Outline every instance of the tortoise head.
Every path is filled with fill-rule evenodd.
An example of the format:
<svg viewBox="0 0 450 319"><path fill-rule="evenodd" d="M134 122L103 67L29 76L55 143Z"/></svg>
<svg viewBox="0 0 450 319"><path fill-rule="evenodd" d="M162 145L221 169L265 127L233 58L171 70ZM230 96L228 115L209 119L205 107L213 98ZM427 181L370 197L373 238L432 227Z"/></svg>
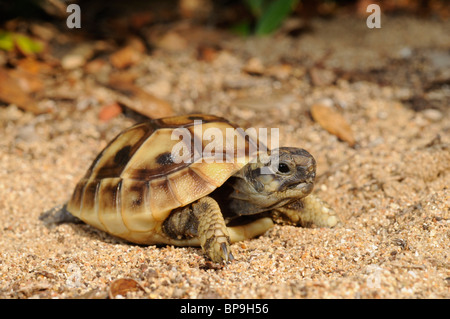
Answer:
<svg viewBox="0 0 450 319"><path fill-rule="evenodd" d="M235 186L235 198L249 202L262 208L272 208L279 207L293 200L303 198L312 192L314 185L316 170L316 162L312 155L303 149L290 147L285 147L273 150L267 155L260 155L256 163L248 163L239 173L240 180Z"/></svg>

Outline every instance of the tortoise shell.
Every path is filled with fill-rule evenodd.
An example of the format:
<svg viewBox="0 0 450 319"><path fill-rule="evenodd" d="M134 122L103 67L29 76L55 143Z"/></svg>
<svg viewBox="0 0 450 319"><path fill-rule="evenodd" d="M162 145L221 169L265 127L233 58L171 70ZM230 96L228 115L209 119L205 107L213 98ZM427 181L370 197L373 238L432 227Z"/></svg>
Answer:
<svg viewBox="0 0 450 319"><path fill-rule="evenodd" d="M257 141L223 118L211 115L194 114L152 120L137 124L123 131L108 144L93 162L83 178L79 181L67 206L69 212L83 221L99 229L132 242L144 244L156 244L160 243L184 245L197 244L196 238L191 244L188 239L180 242L164 234L161 225L174 209L185 206L209 194L249 162L256 154L249 154L251 149L256 150L255 146ZM210 128L220 132L223 137L222 148L212 152L214 158L206 158L203 152L211 141L204 139L205 130ZM191 153L187 161L174 160L172 149L181 141ZM189 138L173 138L180 135L177 129L184 129ZM230 144L229 135L227 140L227 129L232 129L234 143Z"/></svg>

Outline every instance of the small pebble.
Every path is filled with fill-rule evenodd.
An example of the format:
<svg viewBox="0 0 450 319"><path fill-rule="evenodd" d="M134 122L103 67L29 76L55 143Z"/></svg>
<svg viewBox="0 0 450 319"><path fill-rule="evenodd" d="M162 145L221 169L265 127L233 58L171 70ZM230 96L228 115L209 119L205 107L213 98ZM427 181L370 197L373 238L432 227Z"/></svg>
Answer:
<svg viewBox="0 0 450 319"><path fill-rule="evenodd" d="M443 113L436 109L425 109L427 110L423 110L422 113L424 116L426 118L431 121L435 122L440 121L443 117Z"/></svg>

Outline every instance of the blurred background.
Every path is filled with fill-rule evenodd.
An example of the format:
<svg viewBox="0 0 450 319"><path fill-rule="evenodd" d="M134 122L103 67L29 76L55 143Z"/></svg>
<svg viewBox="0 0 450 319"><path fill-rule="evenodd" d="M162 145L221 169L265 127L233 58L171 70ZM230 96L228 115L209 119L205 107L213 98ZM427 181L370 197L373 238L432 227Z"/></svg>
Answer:
<svg viewBox="0 0 450 319"><path fill-rule="evenodd" d="M197 93L190 102L184 97L175 98L182 88L175 86L176 77L165 81L169 76L156 78L149 68L143 69L144 57L163 62L162 55L181 55L207 64L226 54L239 54L240 70L252 77L246 80L226 79L225 88L232 90L240 86L255 86L251 82L256 77L276 78L278 86L288 87L292 77L302 77L313 85L334 84L337 78L373 80L386 83L391 81L388 74L400 72L383 69L372 60L385 58L371 56L355 58L354 64L366 64L368 68L348 68L349 57L335 62L335 57L348 47L347 41L351 41L350 46L361 45L361 56L367 53L364 48L372 36L365 24L368 17L367 7L373 3L380 5L382 29L386 37L390 32L388 18L414 17L417 28L426 21L445 22L450 16L449 2L444 0L388 0L380 1L360 0L324 1L276 0L224 0L118 1L17 0L13 1L0 1L0 103L16 105L23 110L37 114L55 112L55 102L74 102L78 109L98 105L101 118L114 117L126 110L150 117L159 117L187 111L219 111L205 108L202 103L211 103L206 92ZM325 43L318 52L302 51L302 45L292 43L304 37ZM324 27L337 34L332 41L342 41L340 49L319 33L314 21L331 23ZM426 108L423 95L417 94L406 99L415 110ZM406 42L401 48L395 48L397 57L412 58L414 51ZM420 86L420 92L435 84L421 78L410 85ZM117 98L106 98L93 86L113 91ZM441 56L427 56L438 64L447 65ZM404 41L403 36L397 35L397 39L387 43L386 47ZM447 75L439 75L437 83L448 81ZM69 4L77 4L79 9L72 11L67 9ZM397 75L408 83L412 82L410 76ZM210 88L224 90L223 83ZM81 28L69 28L75 21ZM357 26L348 25L348 21L357 21ZM335 31L337 25L341 25L343 30ZM176 73L176 66L167 66ZM349 32L354 39L348 39ZM93 81L91 86L85 81ZM93 94L85 94L89 89Z"/></svg>

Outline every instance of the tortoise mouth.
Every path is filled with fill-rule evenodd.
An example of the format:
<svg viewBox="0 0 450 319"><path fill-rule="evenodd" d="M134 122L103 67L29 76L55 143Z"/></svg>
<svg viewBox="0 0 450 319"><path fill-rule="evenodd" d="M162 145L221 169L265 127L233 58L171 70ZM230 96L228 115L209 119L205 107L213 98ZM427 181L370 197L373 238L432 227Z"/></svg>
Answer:
<svg viewBox="0 0 450 319"><path fill-rule="evenodd" d="M304 182L299 182L288 186L287 189L291 191L295 191L300 193L304 195L311 193L314 187L314 183L310 181L302 181Z"/></svg>
<svg viewBox="0 0 450 319"><path fill-rule="evenodd" d="M304 181L298 182L298 181L289 185L287 185L287 189L295 189L299 190L303 189L308 190L308 189L312 190L314 183L311 181Z"/></svg>

